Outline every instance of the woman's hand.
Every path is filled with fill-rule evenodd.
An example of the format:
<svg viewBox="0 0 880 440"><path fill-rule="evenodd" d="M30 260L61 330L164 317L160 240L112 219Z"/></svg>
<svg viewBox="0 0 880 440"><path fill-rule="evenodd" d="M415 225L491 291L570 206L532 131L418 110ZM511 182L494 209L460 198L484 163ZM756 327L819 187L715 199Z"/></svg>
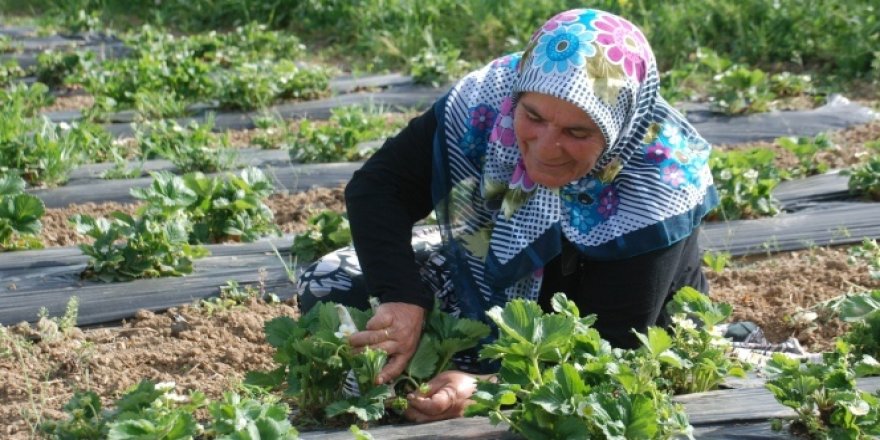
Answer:
<svg viewBox="0 0 880 440"><path fill-rule="evenodd" d="M476 390L478 377L461 371L449 370L441 373L428 382L430 388L428 392L422 395L414 394L407 396L409 405L404 415L407 419L419 423L462 417L465 408L473 402L470 398Z"/></svg>
<svg viewBox="0 0 880 440"><path fill-rule="evenodd" d="M425 309L416 305L398 302L388 302L378 306L374 315L366 324L366 330L352 334L349 339L350 346L357 348L368 346L372 349L382 349L388 354L388 361L376 379L376 384L382 384L399 376L404 370L417 349L422 330L425 314Z"/></svg>

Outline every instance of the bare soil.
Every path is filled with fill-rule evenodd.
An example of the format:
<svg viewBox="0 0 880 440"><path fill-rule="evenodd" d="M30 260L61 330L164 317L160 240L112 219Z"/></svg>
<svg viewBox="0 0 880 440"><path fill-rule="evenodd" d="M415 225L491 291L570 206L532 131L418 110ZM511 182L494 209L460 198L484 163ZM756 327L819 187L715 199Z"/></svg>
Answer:
<svg viewBox="0 0 880 440"><path fill-rule="evenodd" d="M69 331L66 335L54 338L27 325L0 329L0 426L0 437L11 439L33 438L38 421L62 416L61 408L77 389L93 389L107 405L142 379L176 382L181 393L198 388L214 399L240 382L247 371L272 369L272 349L264 342L263 323L277 316L298 316L295 304L269 305L253 299L242 306L210 313L204 308L184 306L159 314L143 311L120 327ZM719 273L708 272L713 298L733 304L735 320L749 320L758 323L771 341L780 342L790 337L796 338L810 351L824 351L846 327L823 313L811 323L796 319L799 313L840 295L880 288L880 280L871 280L866 266L847 264L847 248L817 248L735 260ZM342 189L319 189L296 195L275 195L268 201L276 215L276 221L286 233L300 231L311 214L322 209L344 210ZM44 219L45 246L70 246L80 241L66 223L67 216L74 213L104 215L115 209L133 212L137 205L92 204L49 210ZM880 122L874 122L832 135L837 147L826 159L840 167L862 161L866 153L865 142L880 139ZM781 165L785 163L787 151L766 143L769 147L779 149ZM725 148L748 148L752 144Z"/></svg>

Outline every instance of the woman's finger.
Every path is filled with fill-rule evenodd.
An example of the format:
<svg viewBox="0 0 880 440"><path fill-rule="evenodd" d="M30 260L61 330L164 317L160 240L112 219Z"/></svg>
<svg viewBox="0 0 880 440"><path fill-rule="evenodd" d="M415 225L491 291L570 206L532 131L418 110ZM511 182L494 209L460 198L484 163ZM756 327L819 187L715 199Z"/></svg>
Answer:
<svg viewBox="0 0 880 440"><path fill-rule="evenodd" d="M391 336L392 334L390 330L384 328L380 330L368 330L355 333L349 337L349 342L352 347L359 348L369 345L370 347L392 340Z"/></svg>

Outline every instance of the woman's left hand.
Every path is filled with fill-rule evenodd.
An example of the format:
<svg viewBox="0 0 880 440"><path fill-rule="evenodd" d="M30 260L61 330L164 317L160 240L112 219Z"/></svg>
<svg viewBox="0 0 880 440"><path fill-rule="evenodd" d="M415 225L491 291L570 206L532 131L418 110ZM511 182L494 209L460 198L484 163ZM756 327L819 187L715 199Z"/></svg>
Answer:
<svg viewBox="0 0 880 440"><path fill-rule="evenodd" d="M440 373L428 382L429 391L424 394L413 393L407 396L409 405L403 416L414 422L420 423L462 417L465 407L474 402L470 398L476 390L477 382L476 376L458 370L451 370Z"/></svg>

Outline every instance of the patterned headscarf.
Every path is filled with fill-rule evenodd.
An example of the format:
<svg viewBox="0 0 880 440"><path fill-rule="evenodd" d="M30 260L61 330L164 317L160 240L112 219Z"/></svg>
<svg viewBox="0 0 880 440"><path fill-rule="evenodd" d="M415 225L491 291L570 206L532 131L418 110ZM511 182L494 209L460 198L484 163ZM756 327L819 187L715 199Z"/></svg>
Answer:
<svg viewBox="0 0 880 440"><path fill-rule="evenodd" d="M587 257L605 260L622 259L661 248L687 237L717 201L708 162L710 146L659 94L657 67L651 48L640 30L625 19L603 11L578 9L557 14L534 33L524 52L502 57L461 79L435 108L440 120L434 148L434 201L447 246L457 264L454 280L462 314L480 319L484 310L514 298L537 299L545 264L560 254L563 235ZM531 181L521 157L513 127L513 115L518 95L525 91L545 94L573 103L594 120L606 138L606 148L589 174L558 188L549 188Z"/></svg>

